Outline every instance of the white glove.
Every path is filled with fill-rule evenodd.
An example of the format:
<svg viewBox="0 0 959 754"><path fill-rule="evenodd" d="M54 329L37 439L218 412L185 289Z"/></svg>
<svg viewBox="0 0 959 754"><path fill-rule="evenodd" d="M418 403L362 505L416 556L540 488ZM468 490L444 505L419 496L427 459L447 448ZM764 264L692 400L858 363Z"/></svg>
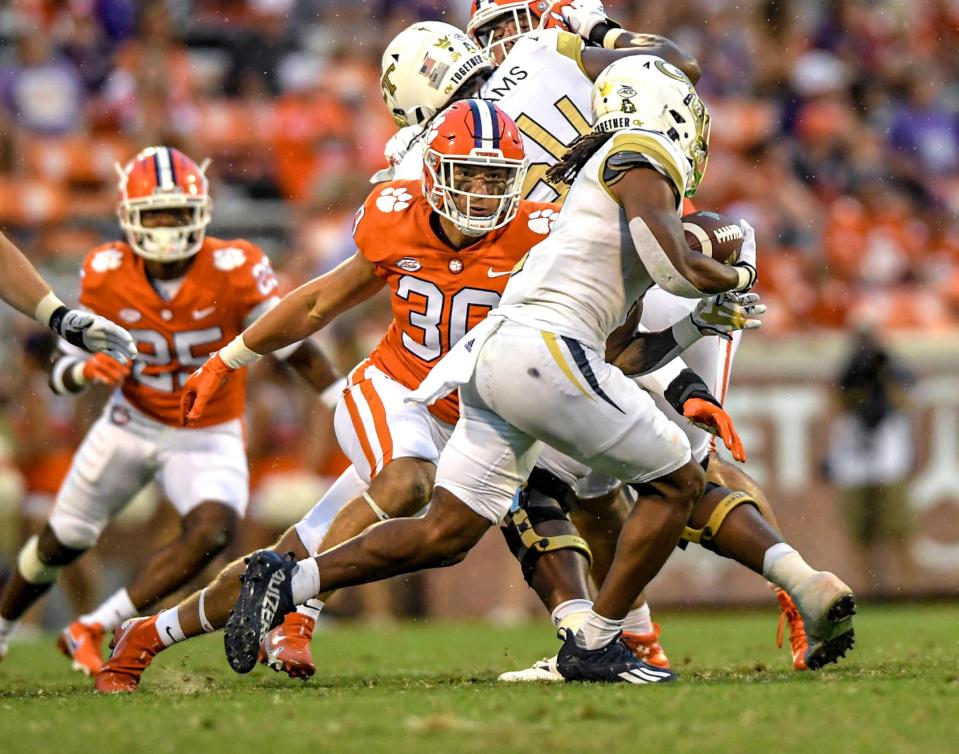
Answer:
<svg viewBox="0 0 959 754"><path fill-rule="evenodd" d="M384 156L388 163L388 167L378 171L370 179L371 184L391 180L395 177L395 168L402 161L409 151L412 143L424 130L421 125L412 125L401 128L387 142L384 149Z"/></svg>
<svg viewBox="0 0 959 754"><path fill-rule="evenodd" d="M51 328L71 344L90 352L104 352L123 364L136 358L137 350L134 340L128 331L102 316L78 310L67 310L60 316L54 315L50 324Z"/></svg>
<svg viewBox="0 0 959 754"><path fill-rule="evenodd" d="M712 297L702 299L690 315L693 324L704 336L713 335L730 340L732 331L754 329L761 326L761 320L754 318L765 313L767 307L759 302L759 295L754 293L739 294L725 293Z"/></svg>
<svg viewBox="0 0 959 754"><path fill-rule="evenodd" d="M755 283L758 276L757 261L757 250L754 230L745 219L740 219L740 225L743 231L744 237L738 259L732 266L745 269L749 272L749 277L748 284L737 288L736 291L742 291L749 290Z"/></svg>
<svg viewBox="0 0 959 754"><path fill-rule="evenodd" d="M608 22L608 18L602 0L557 0L548 11L552 13L560 13L572 32L589 41L591 32L597 24Z"/></svg>

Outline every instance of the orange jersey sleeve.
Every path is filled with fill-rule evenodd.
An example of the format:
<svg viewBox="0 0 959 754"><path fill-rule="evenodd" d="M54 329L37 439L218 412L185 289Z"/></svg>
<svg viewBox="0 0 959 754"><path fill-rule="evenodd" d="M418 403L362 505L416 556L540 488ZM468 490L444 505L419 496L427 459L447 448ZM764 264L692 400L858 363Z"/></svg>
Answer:
<svg viewBox="0 0 959 754"><path fill-rule="evenodd" d="M498 303L514 266L535 245L548 235L558 210L558 205L521 201L516 217L505 227L489 233L474 244L458 251L446 245L429 225L431 211L417 181L394 181L376 189L357 215L354 237L361 253L376 265L377 274L386 280L391 289L394 320L370 358L377 368L414 390L437 361L470 329L480 322ZM458 404L455 394L429 408L440 420L454 424L458 416Z"/></svg>
<svg viewBox="0 0 959 754"><path fill-rule="evenodd" d="M180 393L184 379L213 353L241 333L248 321L273 303L277 282L267 257L258 247L244 240L223 240L207 237L173 297L166 301L151 284L142 260L126 244L109 244L91 251L84 263L81 302L85 307L125 326L136 340L139 354L130 377L122 384L122 392L134 407L158 421L175 426L179 424ZM243 416L245 396L245 369L221 387L197 426L211 426Z"/></svg>

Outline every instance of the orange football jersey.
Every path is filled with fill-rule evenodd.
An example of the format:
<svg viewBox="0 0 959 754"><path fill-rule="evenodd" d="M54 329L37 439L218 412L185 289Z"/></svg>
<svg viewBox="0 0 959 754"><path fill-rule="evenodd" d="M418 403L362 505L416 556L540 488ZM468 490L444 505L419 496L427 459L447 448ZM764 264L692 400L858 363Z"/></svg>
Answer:
<svg viewBox="0 0 959 754"><path fill-rule="evenodd" d="M546 237L560 208L556 204L521 201L518 213L508 225L490 233L462 251L454 250L438 237L430 223L431 207L423 195L421 181L399 180L382 184L373 191L354 219L354 238L361 253L375 265L377 274L386 280L392 292L391 301L394 319L381 342L369 357L376 367L410 389L415 389L442 355L497 305L514 266L530 249ZM452 425L458 419L458 400L455 393L429 407L437 418Z"/></svg>
<svg viewBox="0 0 959 754"><path fill-rule="evenodd" d="M81 305L126 327L135 339L139 353L130 376L124 381L121 390L130 403L149 417L169 425L179 426L179 403L183 382L206 358L242 332L252 311L276 295L277 279L265 254L256 246L244 240L223 240L207 237L172 299L164 300L147 277L144 261L124 242L111 243L93 249L83 263ZM228 380L212 399L197 426L210 426L241 417L244 411L246 372Z"/></svg>

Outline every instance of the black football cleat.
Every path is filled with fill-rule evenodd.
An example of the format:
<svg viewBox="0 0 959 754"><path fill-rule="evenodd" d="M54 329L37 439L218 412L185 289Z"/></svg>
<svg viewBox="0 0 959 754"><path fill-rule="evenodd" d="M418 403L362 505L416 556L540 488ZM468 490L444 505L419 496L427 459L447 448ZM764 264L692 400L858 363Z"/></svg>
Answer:
<svg viewBox="0 0 959 754"><path fill-rule="evenodd" d="M259 550L246 559L247 566L242 581L241 592L225 626L224 633L224 644L227 659L232 669L238 673L248 673L256 666L262 637L272 629L281 624L286 614L295 611L296 607L292 597L291 580L296 561L292 553L285 557L272 550Z"/></svg>
<svg viewBox="0 0 959 754"><path fill-rule="evenodd" d="M579 681L617 683L650 684L676 681L678 676L670 670L654 666L637 659L621 639L621 633L609 644L599 649L591 650L583 649L576 644L574 632L566 631L564 643L558 654L557 664L559 672L567 682Z"/></svg>

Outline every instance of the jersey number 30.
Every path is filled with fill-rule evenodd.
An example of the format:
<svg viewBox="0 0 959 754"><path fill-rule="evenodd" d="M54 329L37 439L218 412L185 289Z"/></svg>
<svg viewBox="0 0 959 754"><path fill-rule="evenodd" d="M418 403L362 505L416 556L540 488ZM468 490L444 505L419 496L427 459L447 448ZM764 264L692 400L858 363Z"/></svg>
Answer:
<svg viewBox="0 0 959 754"><path fill-rule="evenodd" d="M399 281L395 295L409 302L412 294L425 300L425 305L420 311L410 310L408 324L422 332L422 340L417 340L404 331L402 337L404 347L420 359L427 362L434 361L466 334L468 328L471 307L495 308L499 302L501 294L490 290L466 287L449 297L434 283L405 274ZM448 342L444 343L443 330L445 324Z"/></svg>

